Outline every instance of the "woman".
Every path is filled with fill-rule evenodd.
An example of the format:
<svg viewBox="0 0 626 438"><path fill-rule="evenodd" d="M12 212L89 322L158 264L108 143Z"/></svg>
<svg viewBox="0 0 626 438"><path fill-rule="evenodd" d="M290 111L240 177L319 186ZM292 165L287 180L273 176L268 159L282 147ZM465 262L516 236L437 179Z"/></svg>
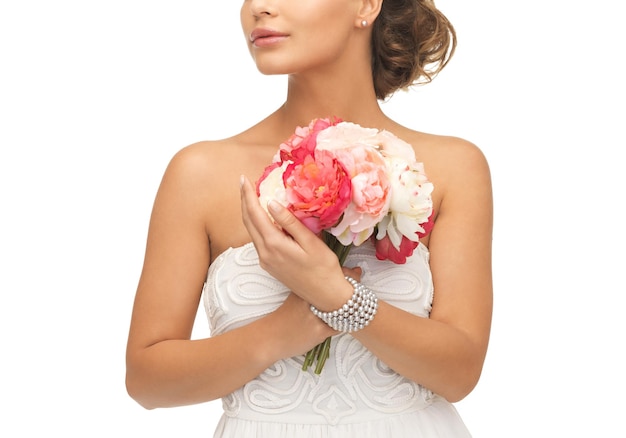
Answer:
<svg viewBox="0 0 626 438"><path fill-rule="evenodd" d="M461 400L474 388L480 376L488 344L492 305L491 256L492 202L489 168L479 148L461 139L420 133L400 125L383 114L378 102L417 81L428 81L446 64L455 47L454 29L429 0L244 0L240 18L254 62L263 74L288 74L288 95L282 106L258 124L231 138L189 145L174 156L165 173L154 204L143 267L137 291L127 347L127 386L130 396L146 408L181 406L222 398L225 412L214 435L219 437L394 436L461 437L470 435L451 403ZM364 126L387 130L412 145L435 189L432 195L434 226L403 265L377 260L371 242L354 248L342 268L334 253L290 212L275 201L261 206L253 185L271 161L279 144L312 119L333 116ZM346 277L362 284L379 298L377 312L368 327L353 333L338 333L312 312L311 306L323 310L337 309L349 299L356 287ZM302 369L303 355L331 335L331 353L320 375ZM212 337L205 339L189 340L203 288Z"/></svg>

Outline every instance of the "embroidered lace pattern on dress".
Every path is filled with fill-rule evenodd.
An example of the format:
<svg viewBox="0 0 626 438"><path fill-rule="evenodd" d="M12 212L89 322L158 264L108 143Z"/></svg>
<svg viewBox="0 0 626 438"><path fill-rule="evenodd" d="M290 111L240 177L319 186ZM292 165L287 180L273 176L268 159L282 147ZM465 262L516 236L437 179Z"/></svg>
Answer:
<svg viewBox="0 0 626 438"><path fill-rule="evenodd" d="M386 415L424 408L429 405L433 395L430 391L398 374L373 355L349 334L334 336L331 346L331 354L321 375L301 371L303 356L278 361L253 380L222 399L225 415L253 420L268 419L268 415L276 416L277 421L288 421L294 415L286 415L297 411L299 420L315 424L332 424L369 420ZM204 304L213 336L241 326L272 312L280 306L288 294L288 289L259 267L257 254L252 243L241 247L228 249L215 260L210 269L203 292ZM427 318L432 305L433 291L427 250L418 248L404 266L376 260L374 247L365 244L352 249L346 265L362 267L364 273L361 280L383 300L414 314Z"/></svg>

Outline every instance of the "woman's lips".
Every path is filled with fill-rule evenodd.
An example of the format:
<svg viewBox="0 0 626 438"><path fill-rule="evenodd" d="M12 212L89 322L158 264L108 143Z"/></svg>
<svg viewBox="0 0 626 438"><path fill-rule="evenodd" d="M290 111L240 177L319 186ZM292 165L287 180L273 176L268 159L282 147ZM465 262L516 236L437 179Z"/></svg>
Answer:
<svg viewBox="0 0 626 438"><path fill-rule="evenodd" d="M269 29L258 28L253 31L250 36L250 40L255 47L267 47L275 45L285 40L288 36L287 34Z"/></svg>

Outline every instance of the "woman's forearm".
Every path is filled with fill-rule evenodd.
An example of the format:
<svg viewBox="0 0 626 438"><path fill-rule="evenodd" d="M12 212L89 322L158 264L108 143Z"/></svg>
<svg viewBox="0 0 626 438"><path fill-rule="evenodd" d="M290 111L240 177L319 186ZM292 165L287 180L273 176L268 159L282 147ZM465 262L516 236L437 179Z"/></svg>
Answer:
<svg viewBox="0 0 626 438"><path fill-rule="evenodd" d="M267 321L259 320L248 325L211 338L196 340L165 340L128 354L126 383L128 392L139 404L148 409L195 404L220 398L253 379L276 360L268 343L272 338Z"/></svg>
<svg viewBox="0 0 626 438"><path fill-rule="evenodd" d="M458 401L466 396L476 384L480 375L485 355L486 345L460 329L439 321L416 316L380 300L378 311L370 326L354 335L365 347L398 373L424 386L452 402Z"/></svg>
<svg viewBox="0 0 626 438"><path fill-rule="evenodd" d="M179 339L163 340L141 348L131 343L127 354L127 386L129 394L145 408L168 407L200 403L223 397L252 380L278 360L304 353L333 334L332 330L312 314L307 303L291 292L279 308L265 316L244 326L210 338L198 340Z"/></svg>

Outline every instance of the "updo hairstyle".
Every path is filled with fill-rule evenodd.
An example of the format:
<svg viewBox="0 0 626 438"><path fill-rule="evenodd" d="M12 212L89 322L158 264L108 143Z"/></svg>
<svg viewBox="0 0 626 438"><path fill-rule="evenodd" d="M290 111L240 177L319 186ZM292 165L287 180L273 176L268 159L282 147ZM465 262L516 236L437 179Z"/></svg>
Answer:
<svg viewBox="0 0 626 438"><path fill-rule="evenodd" d="M435 6L433 0L383 0L381 11L373 24L372 39L372 68L375 91L378 99L384 99L401 89L405 90L411 86L430 82L445 67L456 49L456 33L451 23Z"/></svg>

